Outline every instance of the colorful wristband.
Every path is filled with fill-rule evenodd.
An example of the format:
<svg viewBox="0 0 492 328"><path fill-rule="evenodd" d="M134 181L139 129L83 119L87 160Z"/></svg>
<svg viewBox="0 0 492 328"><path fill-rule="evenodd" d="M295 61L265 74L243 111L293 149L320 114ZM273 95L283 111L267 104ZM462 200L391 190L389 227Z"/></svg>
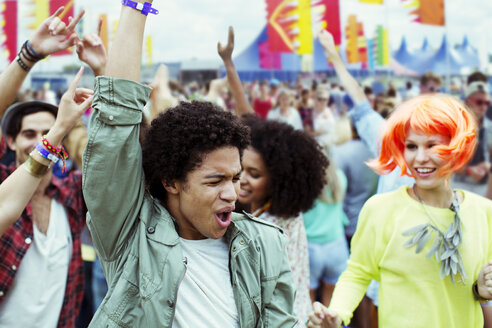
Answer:
<svg viewBox="0 0 492 328"><path fill-rule="evenodd" d="M139 11L141 11L142 14L147 16L150 13L156 15L160 12L156 9L151 7L152 4L148 2L142 3L144 4L140 3L130 0L122 0L122 4L129 7L133 8Z"/></svg>
<svg viewBox="0 0 492 328"><path fill-rule="evenodd" d="M35 148L39 152L42 157L53 162L53 163L57 163L59 159L60 158L56 155L51 153L45 148L44 148L42 144L38 143Z"/></svg>

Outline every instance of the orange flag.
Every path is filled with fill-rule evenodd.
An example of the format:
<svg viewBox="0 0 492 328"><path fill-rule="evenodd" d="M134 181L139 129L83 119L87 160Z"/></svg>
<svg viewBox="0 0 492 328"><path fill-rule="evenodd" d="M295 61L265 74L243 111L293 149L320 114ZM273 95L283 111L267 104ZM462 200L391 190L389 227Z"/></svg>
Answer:
<svg viewBox="0 0 492 328"><path fill-rule="evenodd" d="M406 7L415 8L410 14L415 15L418 17L414 21L423 24L441 26L445 26L445 21L444 0L403 0L401 1L406 2Z"/></svg>

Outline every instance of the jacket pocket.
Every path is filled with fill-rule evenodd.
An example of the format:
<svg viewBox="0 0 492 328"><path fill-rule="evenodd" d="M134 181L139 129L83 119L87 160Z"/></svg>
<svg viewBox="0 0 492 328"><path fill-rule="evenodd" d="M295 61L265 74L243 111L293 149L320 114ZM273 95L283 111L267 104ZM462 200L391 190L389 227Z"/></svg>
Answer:
<svg viewBox="0 0 492 328"><path fill-rule="evenodd" d="M140 323L144 315L144 305L156 292L158 284L151 279L151 275L144 272L141 269L138 257L132 254L129 254L121 275L111 291L111 296L105 300L106 302L102 304L102 309L110 319L116 323L119 327L132 328L138 326L138 321Z"/></svg>

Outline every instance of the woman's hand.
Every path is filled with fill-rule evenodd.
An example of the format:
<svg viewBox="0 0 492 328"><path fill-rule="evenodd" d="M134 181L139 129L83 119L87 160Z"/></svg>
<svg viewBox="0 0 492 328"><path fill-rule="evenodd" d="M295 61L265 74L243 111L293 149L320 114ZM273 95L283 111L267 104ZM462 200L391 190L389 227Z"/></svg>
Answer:
<svg viewBox="0 0 492 328"><path fill-rule="evenodd" d="M330 311L322 304L316 301L313 305L313 312L309 316L307 327L310 328L341 328L341 320L337 314Z"/></svg>
<svg viewBox="0 0 492 328"><path fill-rule="evenodd" d="M480 296L486 299L491 300L492 300L492 261L491 261L485 265L480 272L479 275L477 282L478 290Z"/></svg>
<svg viewBox="0 0 492 328"><path fill-rule="evenodd" d="M330 58L335 55L338 54L333 36L331 33L325 30L321 30L318 35L319 40L324 49L326 53Z"/></svg>

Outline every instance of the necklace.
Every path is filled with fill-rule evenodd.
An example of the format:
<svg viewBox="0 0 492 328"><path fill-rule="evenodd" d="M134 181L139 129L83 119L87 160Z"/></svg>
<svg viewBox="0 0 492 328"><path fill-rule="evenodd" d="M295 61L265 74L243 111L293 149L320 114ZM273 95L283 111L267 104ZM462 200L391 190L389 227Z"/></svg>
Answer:
<svg viewBox="0 0 492 328"><path fill-rule="evenodd" d="M429 211L425 203L418 194L414 184L412 189L419 202L422 206L426 214L429 219L428 223L415 226L403 232L403 236L411 236L403 246L409 248L416 245L416 253L420 253L430 239L434 235L433 243L431 248L427 255L428 260L434 255L437 262L440 263L440 270L439 275L442 280L449 275L454 285L455 279L459 278L458 281L464 283L467 278L458 248L462 241L462 223L459 214L460 205L459 200L455 191L453 191L453 198L449 209L455 213L454 219L443 234L431 221L440 222Z"/></svg>

